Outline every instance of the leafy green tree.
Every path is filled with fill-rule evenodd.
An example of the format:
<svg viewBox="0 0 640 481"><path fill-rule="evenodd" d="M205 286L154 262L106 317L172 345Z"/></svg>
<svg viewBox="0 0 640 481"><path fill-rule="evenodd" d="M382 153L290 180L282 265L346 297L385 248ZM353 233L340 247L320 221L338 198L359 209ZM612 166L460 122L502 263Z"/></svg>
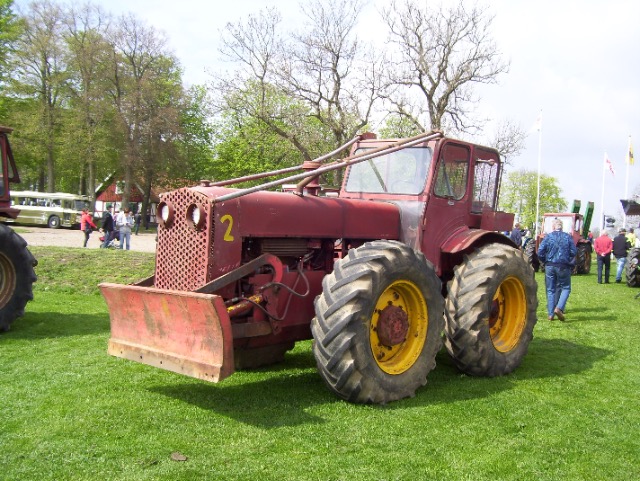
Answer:
<svg viewBox="0 0 640 481"><path fill-rule="evenodd" d="M168 167L168 176L175 179L187 179L196 181L214 176L212 169L213 155L213 142L215 130L212 121L211 103L206 88L200 85L194 85L186 91L184 97L184 105L180 112L180 121L181 131L176 145L180 157L184 162L172 162Z"/></svg>
<svg viewBox="0 0 640 481"><path fill-rule="evenodd" d="M0 92L5 82L7 73L9 72L9 68L8 64L9 54L13 48L15 42L19 37L22 25L12 10L13 0L0 0ZM5 99L3 95L0 95L0 118L6 118L6 114Z"/></svg>
<svg viewBox="0 0 640 481"><path fill-rule="evenodd" d="M78 7L72 6L65 16L65 50L68 73L69 104L64 115L64 133L61 137L62 155L65 161L57 166L61 177L57 188L85 193L95 201L95 187L97 182L103 179L114 170L114 150L110 148L110 129L114 116L114 111L105 94L107 87L109 46L105 37L106 25L111 21L110 17L98 7L89 4Z"/></svg>
<svg viewBox="0 0 640 481"><path fill-rule="evenodd" d="M22 124L26 134L30 136L44 153L39 165L38 188L51 192L56 189L55 172L57 153L57 137L60 132L62 110L67 99L67 72L64 53L64 44L62 35L63 23L63 9L47 0L40 0L29 5L29 10L23 18L25 27L24 31L16 43L16 48L12 56L12 87L14 94L22 98L32 98L38 102L38 110Z"/></svg>
<svg viewBox="0 0 640 481"><path fill-rule="evenodd" d="M300 164L302 160L300 152L290 144L282 141L281 137L263 123L251 117L237 117L236 112L230 111L218 119L215 125L216 142L213 149L214 157L207 170L210 179L217 181L275 170ZM253 185L267 181L262 179L257 181L246 183L242 185Z"/></svg>
<svg viewBox="0 0 640 481"><path fill-rule="evenodd" d="M115 28L108 33L111 50L109 86L108 90L116 116L115 124L122 147L119 153L121 170L124 180L123 204L128 202L131 188L138 174L145 179L145 197L149 196L153 179L166 169L166 164L177 152L175 142L179 136L179 109L183 104L181 74L177 60L167 52L166 38L153 28L148 26L132 15L120 17Z"/></svg>
<svg viewBox="0 0 640 481"><path fill-rule="evenodd" d="M515 213L518 220L533 231L536 223L537 191L537 185L538 179L537 172L522 169L507 174L502 183L499 202L500 208L505 211ZM556 178L540 174L540 190L539 215L549 212L563 212L567 211L567 205Z"/></svg>

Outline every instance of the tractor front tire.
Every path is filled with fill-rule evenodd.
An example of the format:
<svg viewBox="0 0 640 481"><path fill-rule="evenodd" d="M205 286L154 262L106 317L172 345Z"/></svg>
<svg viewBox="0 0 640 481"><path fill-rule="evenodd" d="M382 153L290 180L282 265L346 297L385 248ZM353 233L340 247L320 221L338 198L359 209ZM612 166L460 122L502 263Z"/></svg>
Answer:
<svg viewBox="0 0 640 481"><path fill-rule="evenodd" d="M373 241L351 250L346 257L337 261L332 272L323 279L323 293L315 299L316 317L312 320L313 352L321 376L331 391L341 398L351 402L383 404L415 395L415 391L427 383L427 375L435 366L435 358L441 346L441 334L444 324L443 314L444 302L441 292L441 283L432 264L425 259L424 255L399 242L393 241Z"/></svg>
<svg viewBox="0 0 640 481"><path fill-rule="evenodd" d="M528 263L532 268L534 272L538 272L540 268L540 262L537 255L536 250L536 244L535 239L531 239L527 241L523 249L524 255Z"/></svg>
<svg viewBox="0 0 640 481"><path fill-rule="evenodd" d="M0 332L6 332L14 320L24 314L24 309L27 302L33 299L32 285L37 279L33 267L38 263L27 248L27 243L11 229L3 224L0 224Z"/></svg>
<svg viewBox="0 0 640 481"><path fill-rule="evenodd" d="M577 246L575 273L579 275L589 274L591 269L592 257L592 249L590 243L579 243Z"/></svg>
<svg viewBox="0 0 640 481"><path fill-rule="evenodd" d="M626 280L628 287L640 287L640 267L639 263L640 255L640 248L632 248L629 252L627 258L627 262L625 268Z"/></svg>
<svg viewBox="0 0 640 481"><path fill-rule="evenodd" d="M520 365L527 352L537 320L537 286L533 272L521 253L512 247L499 244L485 246L466 256L463 264L454 268L454 278L449 282L446 306L445 346L455 365L463 372L470 375L493 377L510 373Z"/></svg>

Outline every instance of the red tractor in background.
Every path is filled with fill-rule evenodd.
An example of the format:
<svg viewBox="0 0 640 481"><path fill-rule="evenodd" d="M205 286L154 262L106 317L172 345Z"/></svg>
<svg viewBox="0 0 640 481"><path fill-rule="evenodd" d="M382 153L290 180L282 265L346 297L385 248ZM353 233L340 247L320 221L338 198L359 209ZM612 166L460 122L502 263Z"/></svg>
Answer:
<svg viewBox="0 0 640 481"><path fill-rule="evenodd" d="M431 133L400 140L377 140L373 134L363 134L330 154L297 167L214 183L208 181L161 195L155 275L132 285L100 284L112 320L108 353L211 382L219 382L237 370L280 361L296 341L314 338L312 350L321 377L335 395L352 402L382 404L413 395L427 380L442 342L459 370L475 376L499 376L515 370L526 354L536 321L537 289L533 271L515 245L500 232L512 227L514 215L496 211L502 167L498 151ZM325 192L318 181L321 174L345 168L341 190ZM225 187L239 182L295 172L303 172L243 190ZM321 162L350 147L351 156L325 165Z"/></svg>
<svg viewBox="0 0 640 481"><path fill-rule="evenodd" d="M34 268L37 263L33 256L27 248L27 242L4 223L0 223L0 332L7 331L14 320L23 314L26 303L33 298L32 285L36 280ZM0 150L2 169L0 180L0 217L15 219L20 211L11 207L9 184L20 182L8 137L13 130L7 127L0 126Z"/></svg>
<svg viewBox="0 0 640 481"><path fill-rule="evenodd" d="M581 206L581 200L574 200L570 213L547 213L543 215L541 233L535 238L530 238L524 241L523 249L525 256L535 272L544 268L538 258L537 253L540 244L545 235L553 230L552 223L554 219L560 219L563 223L563 231L571 234L577 247L576 264L573 273L580 275L589 273L591 268L593 248L591 242L588 238L589 231L594 209L594 202L588 202L586 207L584 216L579 213Z"/></svg>

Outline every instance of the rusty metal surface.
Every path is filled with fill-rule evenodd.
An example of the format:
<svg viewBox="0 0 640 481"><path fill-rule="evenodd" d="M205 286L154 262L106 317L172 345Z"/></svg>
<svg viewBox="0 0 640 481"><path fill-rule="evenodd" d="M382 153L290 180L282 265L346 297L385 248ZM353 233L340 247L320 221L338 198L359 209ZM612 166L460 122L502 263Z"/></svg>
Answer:
<svg viewBox="0 0 640 481"><path fill-rule="evenodd" d="M100 287L109 309L111 324L111 334L108 351L111 355L139 362L210 382L217 382L234 373L233 333L222 298L214 295L184 292L170 292L152 288L104 283Z"/></svg>
<svg viewBox="0 0 640 481"><path fill-rule="evenodd" d="M185 188L161 195L162 201L171 203L174 208L173 218L169 228L159 227L158 232L155 279L155 288L185 291L193 291L207 283L207 262L209 257L213 230L211 223L210 205L208 197L190 188ZM194 229L186 220L187 210L190 205L195 203L199 204L206 209L206 218L202 227L198 230Z"/></svg>

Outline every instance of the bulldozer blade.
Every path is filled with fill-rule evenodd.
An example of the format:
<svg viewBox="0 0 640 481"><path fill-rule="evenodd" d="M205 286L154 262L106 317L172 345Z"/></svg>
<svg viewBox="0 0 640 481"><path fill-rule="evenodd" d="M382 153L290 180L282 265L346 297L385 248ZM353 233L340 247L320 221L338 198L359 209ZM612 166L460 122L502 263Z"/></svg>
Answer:
<svg viewBox="0 0 640 481"><path fill-rule="evenodd" d="M162 290L143 286L102 283L100 287L109 309L111 329L108 351L110 355L131 360L210 382L218 382L234 373L233 337L229 318L222 298L216 295L190 292Z"/></svg>

